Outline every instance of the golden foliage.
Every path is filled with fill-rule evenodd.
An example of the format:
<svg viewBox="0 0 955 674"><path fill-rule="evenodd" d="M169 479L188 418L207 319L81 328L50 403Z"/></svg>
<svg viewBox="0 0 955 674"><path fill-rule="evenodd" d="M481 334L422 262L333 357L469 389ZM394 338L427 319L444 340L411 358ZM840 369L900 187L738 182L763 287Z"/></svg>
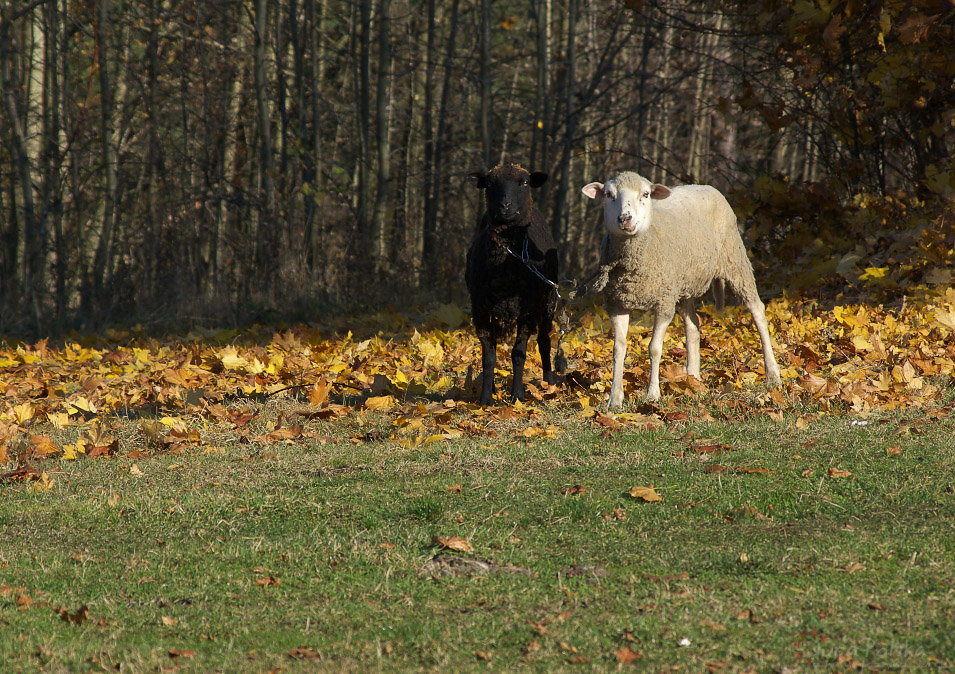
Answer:
<svg viewBox="0 0 955 674"><path fill-rule="evenodd" d="M480 348L471 328L460 323L465 314L442 307L440 315L409 329L407 316L379 315L350 323L350 331L303 326L271 335L254 326L246 331L201 332L162 341L127 332L61 343L2 344L0 354L0 463L86 459L119 454L141 459L158 452L178 453L195 446L217 452L221 434L255 445L329 440L308 423L387 414L393 430L379 438L409 449L462 437L502 437L510 441L548 441L563 432L539 411L543 405L575 409L605 434L641 432L687 418L686 405L696 405L700 419L765 414L778 421L795 414L797 427L809 426L813 417L797 412L810 403L819 414L858 414L916 406L946 416L951 408L939 404L955 370L955 289L949 288L894 306L822 302L781 296L766 305L784 384L776 390L762 389L762 363L756 333L746 313L732 308L718 317L703 309L702 382L684 374L682 330L670 328L665 349L663 404L613 416L600 411L609 386L612 351L609 322L601 312L579 312L563 344L573 370L557 387L542 382L536 349L529 349L527 402L485 409L473 403L479 392L471 374L480 364ZM638 402L646 383L646 348L650 328L648 322L632 327L631 352L624 378L630 395ZM263 429L258 417L263 400L285 397L291 406L274 426ZM53 483L38 472L12 472L2 477L35 482L40 490ZM116 418L140 417L136 437L116 433ZM711 454L723 449L703 443L697 451ZM61 445L64 429L78 440Z"/></svg>

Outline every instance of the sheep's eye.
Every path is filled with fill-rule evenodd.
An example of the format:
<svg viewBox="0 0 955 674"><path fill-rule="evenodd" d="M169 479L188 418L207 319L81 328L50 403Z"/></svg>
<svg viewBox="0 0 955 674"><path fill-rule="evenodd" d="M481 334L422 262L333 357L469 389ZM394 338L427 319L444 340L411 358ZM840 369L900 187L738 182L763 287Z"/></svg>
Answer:
<svg viewBox="0 0 955 674"><path fill-rule="evenodd" d="M647 191L645 191L642 196L643 196L644 199L648 197L650 193Z"/></svg>
<svg viewBox="0 0 955 674"><path fill-rule="evenodd" d="M529 183L527 179L523 179L521 183L522 186L527 186Z"/></svg>

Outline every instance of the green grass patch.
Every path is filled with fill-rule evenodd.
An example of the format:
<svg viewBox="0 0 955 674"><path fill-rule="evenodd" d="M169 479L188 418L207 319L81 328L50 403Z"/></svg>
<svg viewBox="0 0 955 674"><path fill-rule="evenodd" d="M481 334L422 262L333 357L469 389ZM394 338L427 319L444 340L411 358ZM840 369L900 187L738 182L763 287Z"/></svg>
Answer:
<svg viewBox="0 0 955 674"><path fill-rule="evenodd" d="M347 422L307 421L307 428L323 438L263 446L228 441L214 450L46 463L51 485L0 482L0 661L8 672L589 671L857 671L950 671L955 665L955 426L950 417L921 418L913 411L855 421L828 415L797 424L796 418L670 423L658 431L608 430L560 406L539 408L534 427L558 426L554 436L519 439L512 431L529 425L523 416L499 423L497 435L439 441L407 449L389 438L391 416L368 411ZM652 486L663 500L648 503L628 496L632 486ZM435 537L464 539L471 551L440 550ZM281 407L271 403L260 410L264 428ZM114 432L135 436L135 422L119 422Z"/></svg>

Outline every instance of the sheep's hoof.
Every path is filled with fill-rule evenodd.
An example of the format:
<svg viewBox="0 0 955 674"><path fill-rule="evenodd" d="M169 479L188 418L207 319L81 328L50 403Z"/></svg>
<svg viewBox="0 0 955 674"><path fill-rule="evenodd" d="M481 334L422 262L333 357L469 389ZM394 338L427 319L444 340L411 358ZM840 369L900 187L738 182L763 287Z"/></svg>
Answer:
<svg viewBox="0 0 955 674"><path fill-rule="evenodd" d="M624 400L622 393L618 395L611 394L608 399L607 406L607 410L610 411L618 410L622 409Z"/></svg>

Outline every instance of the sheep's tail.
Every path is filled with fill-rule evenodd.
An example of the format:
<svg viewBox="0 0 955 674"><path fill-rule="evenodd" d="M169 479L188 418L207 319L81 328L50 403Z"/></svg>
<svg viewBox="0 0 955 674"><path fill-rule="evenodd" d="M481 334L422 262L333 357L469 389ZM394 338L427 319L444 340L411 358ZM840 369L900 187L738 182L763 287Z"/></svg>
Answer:
<svg viewBox="0 0 955 674"><path fill-rule="evenodd" d="M725 305L725 287L724 280L720 278L715 278L711 284L711 288L717 313L722 313Z"/></svg>

